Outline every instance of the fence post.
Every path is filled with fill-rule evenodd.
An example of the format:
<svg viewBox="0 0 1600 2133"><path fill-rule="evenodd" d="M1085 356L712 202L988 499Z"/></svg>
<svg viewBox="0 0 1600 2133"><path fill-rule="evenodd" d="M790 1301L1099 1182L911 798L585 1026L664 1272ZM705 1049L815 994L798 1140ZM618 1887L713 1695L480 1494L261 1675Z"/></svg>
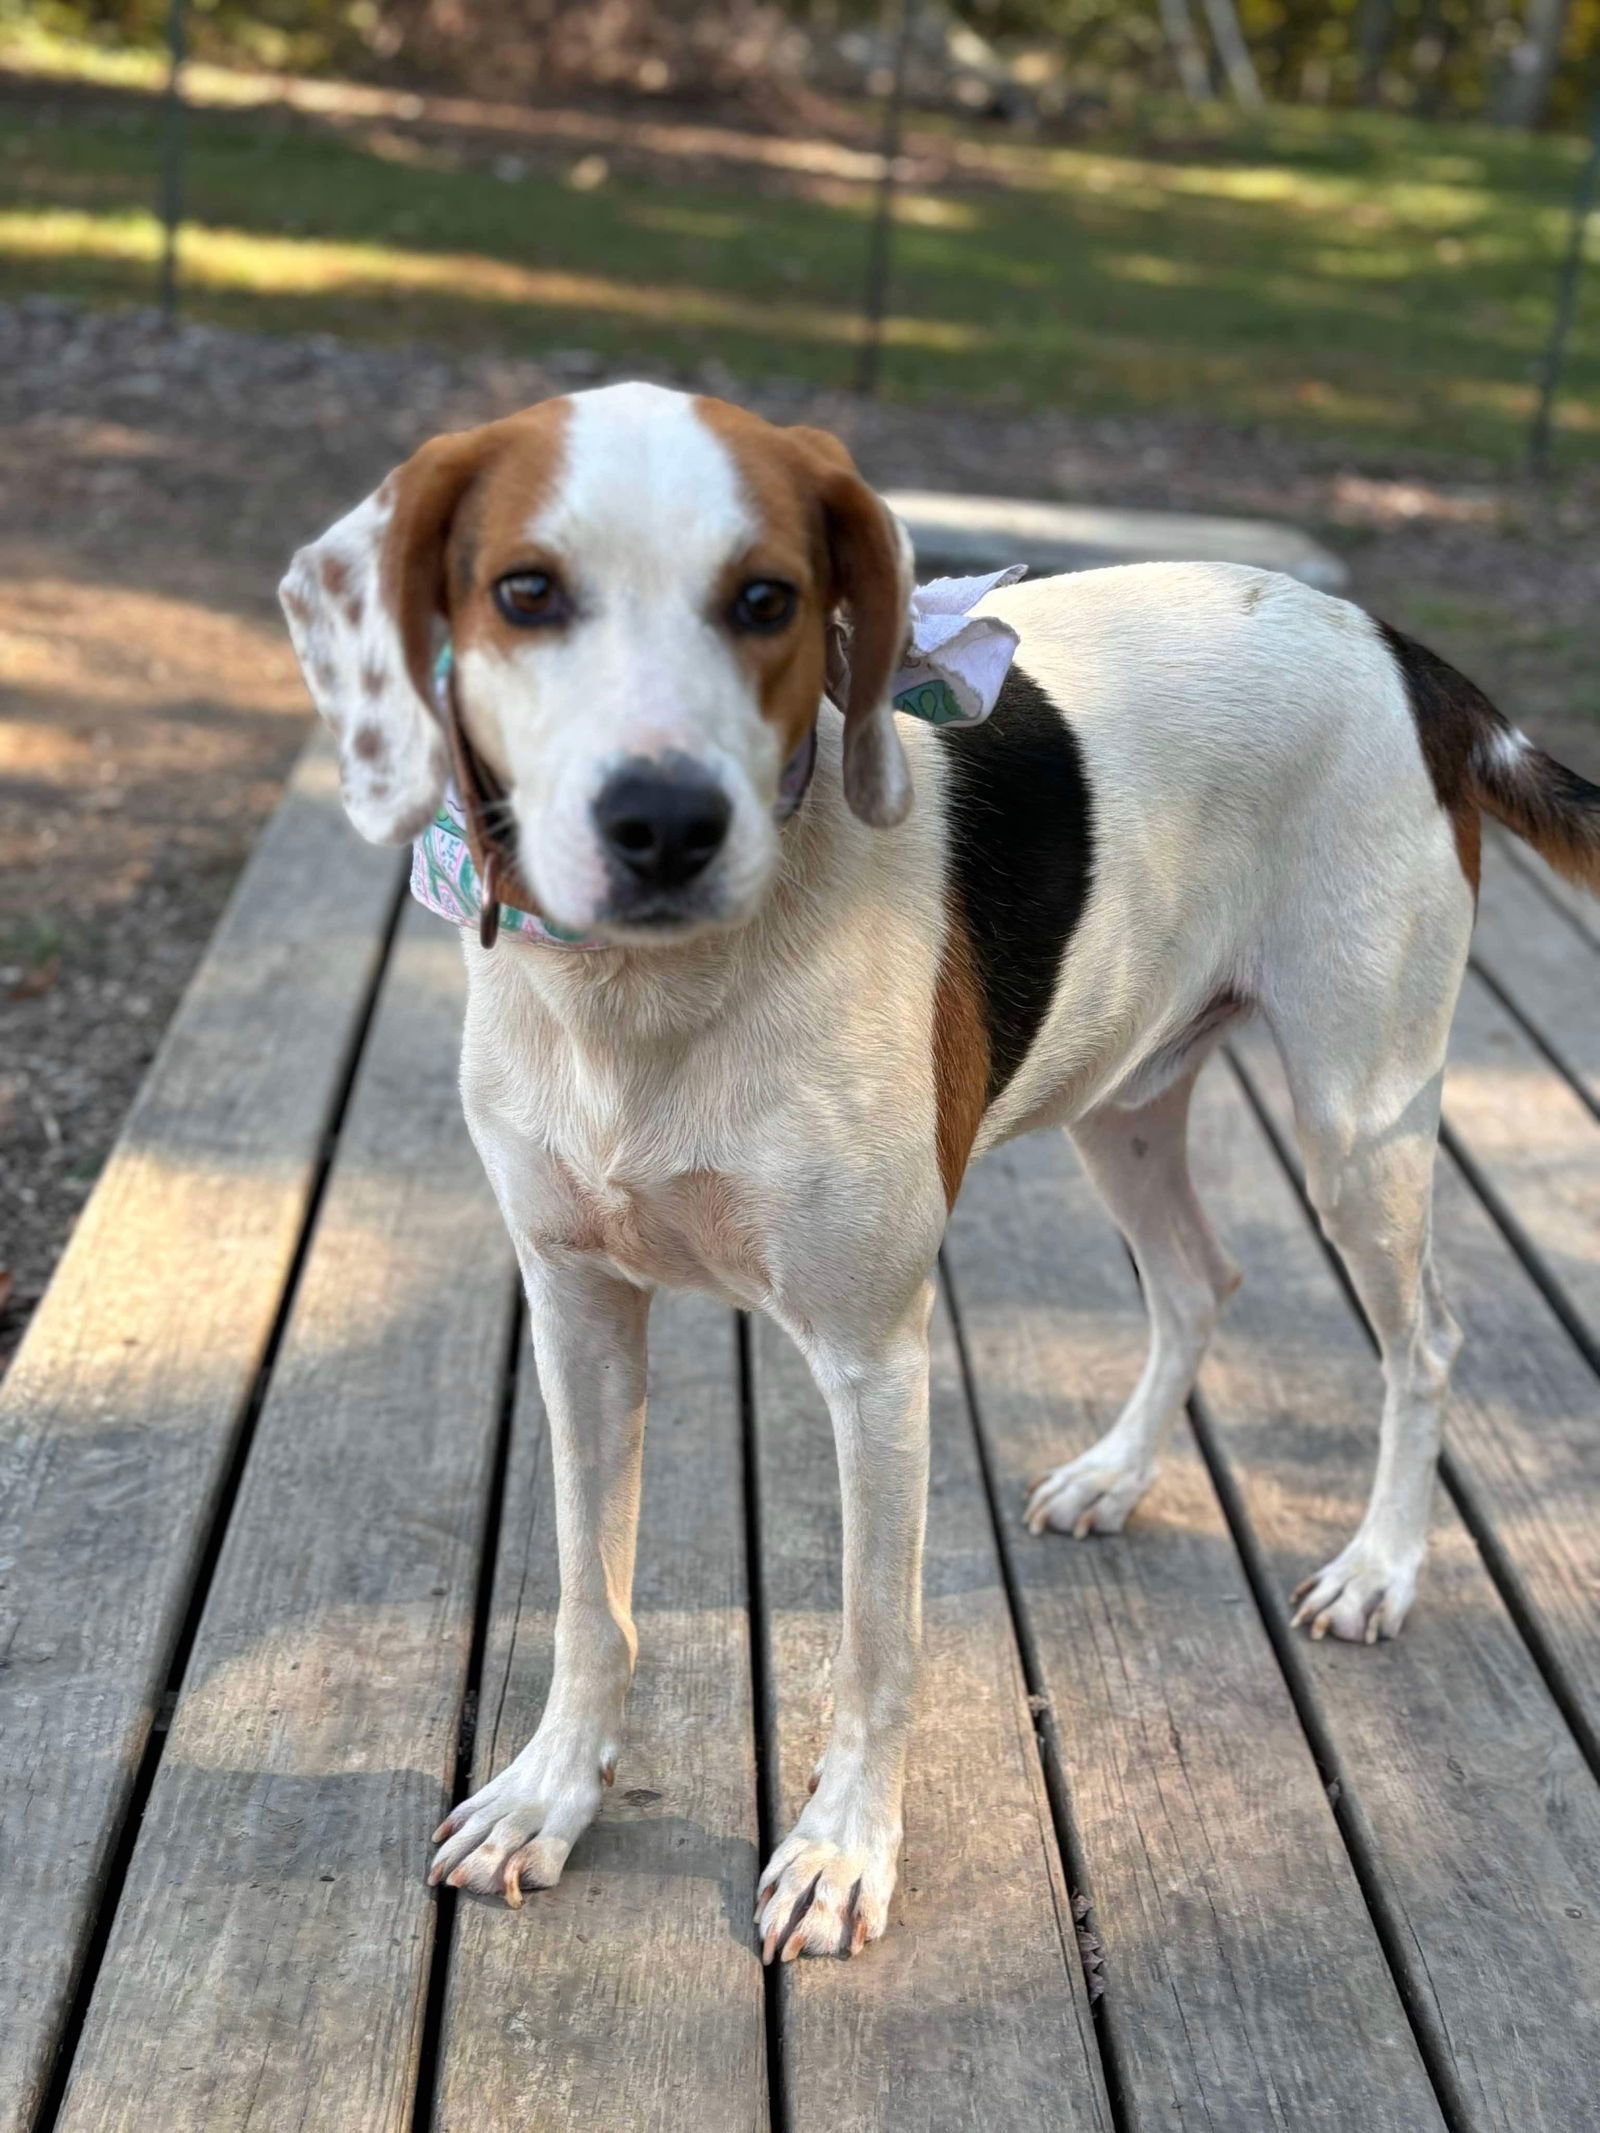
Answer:
<svg viewBox="0 0 1600 2133"><path fill-rule="evenodd" d="M186 144L185 110L181 79L185 53L185 0L169 0L168 25L169 70L163 110L163 160L161 190L161 215L163 231L159 302L162 317L169 326L176 322L178 303L178 236L182 210L184 160Z"/></svg>
<svg viewBox="0 0 1600 2133"><path fill-rule="evenodd" d="M1592 113L1589 150L1574 199L1568 244L1559 279L1555 317L1541 372L1539 397L1529 434L1528 463L1530 473L1539 477L1548 471L1555 402L1576 307L1586 229L1600 177L1600 100Z"/></svg>
<svg viewBox="0 0 1600 2133"><path fill-rule="evenodd" d="M884 109L880 143L881 168L875 210L869 237L862 305L863 330L856 367L856 392L865 398L875 395L881 364L881 346L891 262L895 170L900 148L902 112L915 0L897 0L891 82Z"/></svg>

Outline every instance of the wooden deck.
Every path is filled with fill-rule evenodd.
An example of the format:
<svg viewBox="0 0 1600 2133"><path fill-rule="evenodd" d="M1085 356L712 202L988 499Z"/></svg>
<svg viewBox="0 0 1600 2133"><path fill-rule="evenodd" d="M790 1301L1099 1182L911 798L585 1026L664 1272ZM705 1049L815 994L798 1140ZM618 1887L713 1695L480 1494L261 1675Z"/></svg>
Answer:
<svg viewBox="0 0 1600 2133"><path fill-rule="evenodd" d="M1027 1477L1100 1431L1137 1375L1144 1329L1130 1265L1059 1135L1013 1144L971 1178L953 1226L935 1329L927 1670L895 1924L866 1958L762 1974L749 1921L762 1850L794 1813L821 1731L837 1594L837 1494L822 1407L783 1339L694 1298L657 1305L631 1736L615 1791L558 1889L513 1912L427 1891L428 1834L447 1803L521 1744L541 1707L556 1596L549 1465L508 1245L461 1124L454 1084L461 973L448 929L402 902L402 861L345 833L327 755L313 744L218 933L0 1397L4 1898L0 1954L0 2128L177 2133L870 2128L1251 2133L1584 2133L1600 2115L1600 919L1495 846L1449 1084L1437 1232L1447 1286L1466 1328L1428 1582L1403 1639L1370 1652L1289 1635L1283 1595L1348 1536L1369 1476L1379 1385L1369 1342L1299 1199L1276 1065L1258 1042L1209 1068L1197 1106L1201 1188L1247 1274L1163 1479L1122 1540L1032 1542L1016 1519Z"/></svg>

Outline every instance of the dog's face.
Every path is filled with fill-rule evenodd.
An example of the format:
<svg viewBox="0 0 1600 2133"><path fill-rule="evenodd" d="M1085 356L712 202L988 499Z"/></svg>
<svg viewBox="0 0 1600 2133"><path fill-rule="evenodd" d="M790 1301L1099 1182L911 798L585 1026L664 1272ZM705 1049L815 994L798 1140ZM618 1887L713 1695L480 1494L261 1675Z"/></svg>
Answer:
<svg viewBox="0 0 1600 2133"><path fill-rule="evenodd" d="M897 822L911 797L886 691L904 644L911 583L909 543L836 440L822 431L778 428L721 402L627 384L547 402L498 423L432 441L294 561L280 589L295 645L318 708L340 736L345 804L358 830L376 842L407 842L438 809L447 772L446 739L435 709L432 672L442 626L453 645L462 722L472 746L505 788L519 869L542 913L566 930L639 944L746 919L760 903L777 863L776 807L783 769L806 743L826 686L829 617L842 609L851 627L844 770L848 804L869 823Z"/></svg>

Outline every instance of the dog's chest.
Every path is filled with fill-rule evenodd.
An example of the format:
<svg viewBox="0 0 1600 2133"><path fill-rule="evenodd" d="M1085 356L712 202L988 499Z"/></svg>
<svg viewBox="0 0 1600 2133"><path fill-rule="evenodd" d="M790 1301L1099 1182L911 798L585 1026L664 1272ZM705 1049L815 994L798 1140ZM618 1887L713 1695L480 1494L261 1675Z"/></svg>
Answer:
<svg viewBox="0 0 1600 2133"><path fill-rule="evenodd" d="M763 1223L754 1193L744 1179L712 1169L694 1169L650 1179L586 1172L558 1157L555 1166L559 1191L547 1234L539 1240L543 1249L604 1258L627 1278L641 1284L704 1290L742 1306L759 1307L769 1290Z"/></svg>

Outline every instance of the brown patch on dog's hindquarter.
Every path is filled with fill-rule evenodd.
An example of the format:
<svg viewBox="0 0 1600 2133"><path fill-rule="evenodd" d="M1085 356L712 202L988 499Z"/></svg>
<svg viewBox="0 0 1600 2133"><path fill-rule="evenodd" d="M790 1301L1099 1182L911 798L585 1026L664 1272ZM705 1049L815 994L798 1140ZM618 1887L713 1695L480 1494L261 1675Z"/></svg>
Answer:
<svg viewBox="0 0 1600 2133"><path fill-rule="evenodd" d="M963 912L952 898L947 907L946 933L935 992L932 1039L936 1105L936 1153L947 1205L953 1205L987 1105L989 1046L978 971Z"/></svg>

